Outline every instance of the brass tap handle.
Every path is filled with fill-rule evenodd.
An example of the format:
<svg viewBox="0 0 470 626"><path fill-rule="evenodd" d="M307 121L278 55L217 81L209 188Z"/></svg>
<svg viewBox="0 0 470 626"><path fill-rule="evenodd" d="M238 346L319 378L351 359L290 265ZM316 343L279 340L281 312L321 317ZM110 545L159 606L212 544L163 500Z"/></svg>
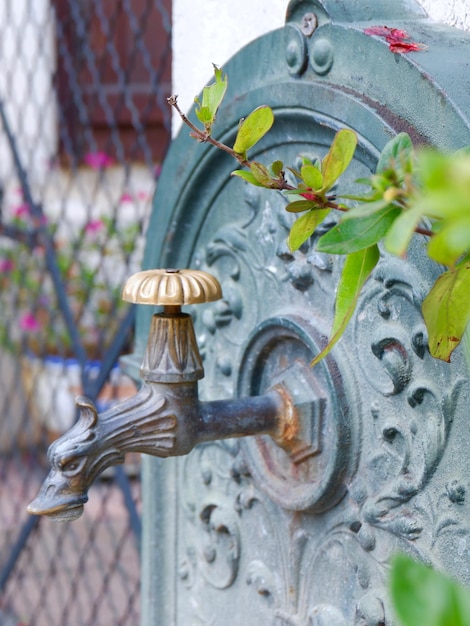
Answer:
<svg viewBox="0 0 470 626"><path fill-rule="evenodd" d="M221 286L215 277L210 274L199 270L177 269L154 269L136 273L129 278L124 286L122 298L126 301L141 304L171 306L177 306L215 301L222 298Z"/></svg>
<svg viewBox="0 0 470 626"><path fill-rule="evenodd" d="M135 303L154 305L163 305L163 313L153 315L147 347L141 369L141 377L148 382L173 383L191 382L201 379L204 374L202 361L198 348L190 315L181 313L181 305L203 303L220 299L222 295L221 286L215 277L201 270L154 269L136 273L127 280L123 290L123 300Z"/></svg>

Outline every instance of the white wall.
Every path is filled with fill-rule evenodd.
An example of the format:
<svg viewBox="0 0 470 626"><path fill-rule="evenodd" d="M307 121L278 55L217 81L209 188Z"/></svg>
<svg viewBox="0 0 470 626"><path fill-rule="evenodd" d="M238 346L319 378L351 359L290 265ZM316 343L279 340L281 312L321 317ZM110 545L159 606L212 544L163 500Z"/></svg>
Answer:
<svg viewBox="0 0 470 626"><path fill-rule="evenodd" d="M52 88L52 76L55 66L54 28L50 0L0 0L0 97L6 102L8 115L15 134L19 139L19 147L26 166L34 178L39 179L48 165L49 158L55 154L57 141L56 103ZM245 44L264 33L283 25L288 0L190 0L173 0L173 93L178 94L181 107L186 110L191 107L194 97L212 76L212 63L221 65ZM433 19L470 30L470 0L418 0ZM12 174L11 154L0 128L0 184ZM174 134L179 126L179 119L174 118Z"/></svg>
<svg viewBox="0 0 470 626"><path fill-rule="evenodd" d="M4 103L11 128L15 136L23 163L33 179L39 180L47 169L50 158L55 155L57 142L56 105L55 97L52 88L52 77L55 65L55 54L53 21L49 0L0 0L0 96ZM13 175L11 152L0 123L0 184L5 184Z"/></svg>
<svg viewBox="0 0 470 626"><path fill-rule="evenodd" d="M203 6L196 0L173 0L173 93L178 95L181 108L186 111L191 107L194 97L212 77L212 63L221 65L246 43L266 32L283 26L288 0L204 0ZM419 4L426 10L432 19L470 30L470 0L419 0ZM173 133L175 134L180 126L180 119L173 116Z"/></svg>
<svg viewBox="0 0 470 626"><path fill-rule="evenodd" d="M206 0L202 3L196 0L173 0L173 60L172 71L173 93L178 95L180 107L185 111L191 108L194 98L213 76L212 63L221 66L244 45L266 32L283 26L288 0ZM173 116L173 133L175 134L180 125L180 118Z"/></svg>
<svg viewBox="0 0 470 626"><path fill-rule="evenodd" d="M428 13L431 18L437 21L449 24L465 30L470 30L470 0L419 0L420 4Z"/></svg>

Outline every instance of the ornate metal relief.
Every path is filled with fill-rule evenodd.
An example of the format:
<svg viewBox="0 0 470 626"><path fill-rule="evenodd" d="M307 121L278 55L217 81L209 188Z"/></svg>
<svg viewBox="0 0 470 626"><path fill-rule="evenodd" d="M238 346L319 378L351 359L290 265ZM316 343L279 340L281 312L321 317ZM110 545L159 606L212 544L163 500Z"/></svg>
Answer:
<svg viewBox="0 0 470 626"><path fill-rule="evenodd" d="M419 264L384 257L365 290L353 324L331 358L312 372L307 363L325 342L334 307L334 288L340 269L337 258L314 252L312 242L293 255L285 245L289 217L283 210L281 199L248 187L236 220L228 220L200 241L193 264L216 274L223 285L224 300L208 306L195 325L205 362L207 393L211 398L259 393L292 367L302 393L304 376L316 377L315 410L309 416L309 446L290 457L264 437L204 445L180 462L181 507L179 514L178 612L192 625L249 623L282 626L381 626L394 624L386 599L387 562L397 550L408 551L424 561L440 563L450 542L458 542L464 559L470 540L465 520L467 481L456 477L444 462L460 385L447 365L434 361L428 354L420 307L425 279L418 269ZM210 610L219 593L227 615L245 615L222 622Z"/></svg>
<svg viewBox="0 0 470 626"><path fill-rule="evenodd" d="M470 446L468 420L469 388L459 378L464 366L457 355L450 366L431 359L420 309L423 294L437 273L417 244L406 260L383 257L365 288L354 318L330 358L311 370L307 363L326 341L330 330L341 259L315 252L313 240L292 255L285 243L292 216L286 213L281 195L245 185L229 176L233 166L228 157L190 139L184 130L173 145L159 181L149 233L145 267L192 267L213 272L222 284L224 299L192 312L206 374L199 387L204 401L259 393L278 380L288 381L300 401L304 417L299 444L286 452L265 437L203 445L173 464L148 463L152 478L147 484L146 507L151 530L147 544L158 541L159 558L146 551L143 582L149 599L146 626L256 626L393 626L386 593L389 558L400 549L443 569L470 585L470 563L468 450ZM235 138L240 119L262 103L272 106L276 120L269 134L252 149L251 157L268 164L281 156L285 164L295 165L299 153L322 158L337 128L351 127L359 137L354 163L341 179L349 194L362 191L353 181L370 175L382 148L393 135L406 130L417 144L427 143L449 151L469 144L467 63L470 40L464 33L431 24L414 1L292 0L287 9L287 28L271 32L240 51L225 67L230 79L225 104L219 109L215 132L224 143ZM426 43L428 52L406 55L392 54L384 41L363 32L365 22L403 27L413 40Z"/></svg>

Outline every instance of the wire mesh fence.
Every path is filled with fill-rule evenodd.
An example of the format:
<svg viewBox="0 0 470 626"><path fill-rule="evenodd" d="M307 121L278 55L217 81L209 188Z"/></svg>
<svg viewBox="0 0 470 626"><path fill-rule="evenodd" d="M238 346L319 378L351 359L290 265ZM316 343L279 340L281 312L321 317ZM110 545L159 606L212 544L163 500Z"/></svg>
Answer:
<svg viewBox="0 0 470 626"><path fill-rule="evenodd" d="M136 391L134 384L118 367L118 356L132 350L133 309L121 302L120 293L125 278L139 268L152 196L161 161L169 143L170 113L166 104L171 78L171 0L4 0L0 5L0 297L2 320L0 326L0 626L102 626L139 624L140 458L131 458L93 485L84 515L78 521L57 523L28 515L25 510L47 472L46 450L50 442L69 428L77 418L73 398L81 392L93 399L101 410Z"/></svg>

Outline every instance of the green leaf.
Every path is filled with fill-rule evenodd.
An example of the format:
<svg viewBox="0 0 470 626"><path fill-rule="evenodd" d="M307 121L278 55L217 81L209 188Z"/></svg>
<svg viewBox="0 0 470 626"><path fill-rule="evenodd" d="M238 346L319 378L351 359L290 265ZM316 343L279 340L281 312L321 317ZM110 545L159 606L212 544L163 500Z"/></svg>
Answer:
<svg viewBox="0 0 470 626"><path fill-rule="evenodd" d="M411 139L407 133L400 133L391 140L385 146L380 156L376 170L377 173L382 173L390 169L402 169L404 166L407 169L410 165L413 152L413 145Z"/></svg>
<svg viewBox="0 0 470 626"><path fill-rule="evenodd" d="M318 168L311 164L303 165L301 169L301 174L303 182L311 189L316 191L322 189L323 185L323 178L322 174Z"/></svg>
<svg viewBox="0 0 470 626"><path fill-rule="evenodd" d="M250 164L250 170L252 174L261 186L269 188L272 186L272 179L267 168L262 164L253 160Z"/></svg>
<svg viewBox="0 0 470 626"><path fill-rule="evenodd" d="M300 180L302 179L301 173L297 170L294 168L287 166L286 169L291 172L294 176Z"/></svg>
<svg viewBox="0 0 470 626"><path fill-rule="evenodd" d="M309 194L314 194L314 192L312 191L303 184L305 183L299 183L299 185L297 188L293 189L286 190L285 193L287 196L292 195L296 196L300 195Z"/></svg>
<svg viewBox="0 0 470 626"><path fill-rule="evenodd" d="M416 206L407 210L403 210L394 222L387 234L385 240L385 247L389 252L398 256L403 256L407 249L413 235L423 216L422 206Z"/></svg>
<svg viewBox="0 0 470 626"><path fill-rule="evenodd" d="M459 344L470 319L470 260L466 260L454 268L442 274L437 280L423 302L422 310L429 337L429 348L432 355L436 358L449 362L452 352Z"/></svg>
<svg viewBox="0 0 470 626"><path fill-rule="evenodd" d="M236 170L232 172L231 173L232 176L236 176L241 178L247 182L256 186L262 187L263 185L259 182L258 181L252 173L251 171L241 170Z"/></svg>
<svg viewBox="0 0 470 626"><path fill-rule="evenodd" d="M284 165L282 161L278 160L271 164L271 169L273 173L274 176L280 176L284 169Z"/></svg>
<svg viewBox="0 0 470 626"><path fill-rule="evenodd" d="M461 148L454 153L454 156L458 157L462 156L466 157L470 157L470 146L465 146Z"/></svg>
<svg viewBox="0 0 470 626"><path fill-rule="evenodd" d="M451 181L447 180L446 185L441 188L424 191L421 192L418 199L410 199L410 204L412 209L420 208L422 214L434 219L447 219L458 218L465 215L470 217L470 183L468 189L463 190L458 188L457 183L453 186Z"/></svg>
<svg viewBox="0 0 470 626"><path fill-rule="evenodd" d="M442 190L449 186L450 180L455 184L456 180L452 181L455 167L459 161L463 162L468 159L462 155L459 159L455 159L452 155L445 154L431 149L422 150L418 155L417 162L417 168L419 173L420 181L423 187L428 190Z"/></svg>
<svg viewBox="0 0 470 626"><path fill-rule="evenodd" d="M354 181L358 184L365 185L371 187L373 186L372 181L372 177L362 177L357 179Z"/></svg>
<svg viewBox="0 0 470 626"><path fill-rule="evenodd" d="M470 216L464 216L463 218L454 220L446 220L437 234L432 237L428 245L428 255L433 259L440 263L450 266L454 266L462 256L470 250Z"/></svg>
<svg viewBox="0 0 470 626"><path fill-rule="evenodd" d="M400 618L402 626L470 626L470 592L451 579L421 564L415 562L405 555L398 555L393 560L391 573L390 584L391 595L397 616Z"/></svg>
<svg viewBox="0 0 470 626"><path fill-rule="evenodd" d="M312 235L316 228L326 217L330 211L330 209L324 209L318 210L314 209L298 218L294 223L289 234L288 241L288 245L291 251L297 250Z"/></svg>
<svg viewBox="0 0 470 626"><path fill-rule="evenodd" d="M207 129L212 125L213 121L213 117L208 107L203 107L202 105L194 110L198 119L205 127ZM195 102L198 103L198 99L195 99Z"/></svg>
<svg viewBox="0 0 470 626"><path fill-rule="evenodd" d="M352 159L357 145L357 136L353 131L346 129L342 129L336 133L329 151L323 160L322 164L323 186L323 190L327 191L331 188L342 173L346 170Z"/></svg>
<svg viewBox="0 0 470 626"><path fill-rule="evenodd" d="M350 319L354 312L362 287L370 275L377 264L380 257L377 245L374 245L368 248L348 255L346 258L341 277L338 284L335 308L335 314L332 328L327 346L315 357L311 363L312 367L325 357L339 340L344 332Z"/></svg>
<svg viewBox="0 0 470 626"><path fill-rule="evenodd" d="M270 129L274 121L274 115L270 107L264 105L257 108L248 115L240 124L233 149L237 154L246 155L246 152L258 142Z"/></svg>
<svg viewBox="0 0 470 626"><path fill-rule="evenodd" d="M306 200L298 200L300 201L295 201L288 204L285 208L286 211L294 213L302 212L316 208L315 202L310 201Z"/></svg>
<svg viewBox="0 0 470 626"><path fill-rule="evenodd" d="M366 201L359 204L351 208L345 213L342 216L342 221L362 217L368 217L373 215L381 211L391 204L387 201L383 199L372 202Z"/></svg>
<svg viewBox="0 0 470 626"><path fill-rule="evenodd" d="M327 252L333 254L349 254L369 247L378 242L387 233L394 221L401 214L401 209L391 205L369 216L349 219L340 221L339 223L319 239L317 246L318 251Z"/></svg>
<svg viewBox="0 0 470 626"><path fill-rule="evenodd" d="M214 65L215 83L212 84L203 88L202 97L202 101L195 97L195 101L198 106L195 110L196 115L201 123L203 123L207 130L210 131L210 129L215 120L218 109L224 97L228 83L226 75L223 74L223 70Z"/></svg>

